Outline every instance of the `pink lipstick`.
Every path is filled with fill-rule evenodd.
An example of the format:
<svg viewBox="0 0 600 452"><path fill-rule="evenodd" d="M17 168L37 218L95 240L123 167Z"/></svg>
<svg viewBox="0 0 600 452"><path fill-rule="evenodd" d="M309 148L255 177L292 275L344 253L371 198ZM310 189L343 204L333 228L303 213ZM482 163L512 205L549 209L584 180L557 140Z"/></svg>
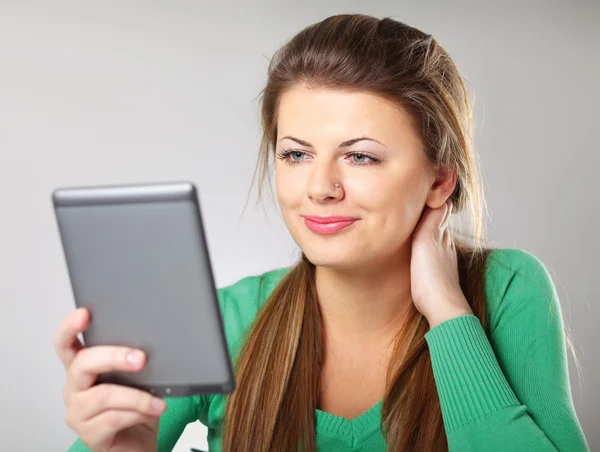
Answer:
<svg viewBox="0 0 600 452"><path fill-rule="evenodd" d="M332 216L327 217L311 216L304 216L304 222L308 229L319 234L332 234L340 231L351 225L359 219L354 217Z"/></svg>

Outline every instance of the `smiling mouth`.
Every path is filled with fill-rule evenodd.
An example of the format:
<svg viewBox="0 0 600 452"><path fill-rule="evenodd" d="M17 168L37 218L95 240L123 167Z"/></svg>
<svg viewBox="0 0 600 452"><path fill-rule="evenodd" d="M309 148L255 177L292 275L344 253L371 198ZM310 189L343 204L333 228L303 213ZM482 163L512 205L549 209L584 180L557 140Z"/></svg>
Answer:
<svg viewBox="0 0 600 452"><path fill-rule="evenodd" d="M350 217L318 217L304 216L303 219L305 224L310 231L319 234L333 234L343 230L350 226L360 219L356 218Z"/></svg>

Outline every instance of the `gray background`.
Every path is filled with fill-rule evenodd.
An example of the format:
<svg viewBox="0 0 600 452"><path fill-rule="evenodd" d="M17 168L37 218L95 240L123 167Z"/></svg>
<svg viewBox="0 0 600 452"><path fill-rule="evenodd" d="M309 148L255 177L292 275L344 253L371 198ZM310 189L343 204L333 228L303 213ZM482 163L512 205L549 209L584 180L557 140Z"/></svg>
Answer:
<svg viewBox="0 0 600 452"><path fill-rule="evenodd" d="M598 203L600 154L597 143L600 68L598 54L600 13L597 2L467 2L335 1L321 2L261 1L245 2L157 1L37 2L0 0L0 299L1 421L0 450L64 451L76 436L64 425L61 395L64 373L52 349L51 334L73 303L49 195L56 186L191 178L198 184L218 285L223 286L242 277L291 263L297 254L274 205L267 203L266 215L259 209L250 209L241 217L255 162L260 135L256 96L263 86L268 58L274 50L299 29L332 14L347 12L389 15L432 33L453 56L476 96L476 144L481 156L489 208L489 233L499 246L524 248L541 258L555 276L566 319L572 330L583 372L583 388L572 360L570 368L575 404L592 450L600 448L600 414L597 264L600 252ZM205 445L204 428L197 423L188 427L176 450Z"/></svg>

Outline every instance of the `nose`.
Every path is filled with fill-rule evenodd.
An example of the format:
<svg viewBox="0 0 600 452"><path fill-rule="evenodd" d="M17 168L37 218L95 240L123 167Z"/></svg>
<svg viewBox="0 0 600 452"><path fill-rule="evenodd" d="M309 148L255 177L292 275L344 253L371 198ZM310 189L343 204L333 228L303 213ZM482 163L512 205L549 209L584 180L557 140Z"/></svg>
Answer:
<svg viewBox="0 0 600 452"><path fill-rule="evenodd" d="M308 196L311 201L317 203L321 203L336 202L344 198L344 192L340 175L333 164L328 162L314 164L308 183Z"/></svg>

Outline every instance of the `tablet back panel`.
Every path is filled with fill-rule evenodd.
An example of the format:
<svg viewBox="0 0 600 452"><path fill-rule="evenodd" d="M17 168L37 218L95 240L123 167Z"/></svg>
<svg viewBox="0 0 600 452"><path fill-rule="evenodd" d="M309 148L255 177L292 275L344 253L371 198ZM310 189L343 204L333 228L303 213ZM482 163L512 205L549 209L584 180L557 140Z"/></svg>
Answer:
<svg viewBox="0 0 600 452"><path fill-rule="evenodd" d="M228 351L195 187L189 182L58 189L52 194L56 215L76 305L89 308L92 320L89 329L83 334L85 345L126 345L144 350L148 355L147 367L140 374L112 373L103 375L100 380L128 385L148 390L158 395L171 396L231 392L235 385Z"/></svg>

